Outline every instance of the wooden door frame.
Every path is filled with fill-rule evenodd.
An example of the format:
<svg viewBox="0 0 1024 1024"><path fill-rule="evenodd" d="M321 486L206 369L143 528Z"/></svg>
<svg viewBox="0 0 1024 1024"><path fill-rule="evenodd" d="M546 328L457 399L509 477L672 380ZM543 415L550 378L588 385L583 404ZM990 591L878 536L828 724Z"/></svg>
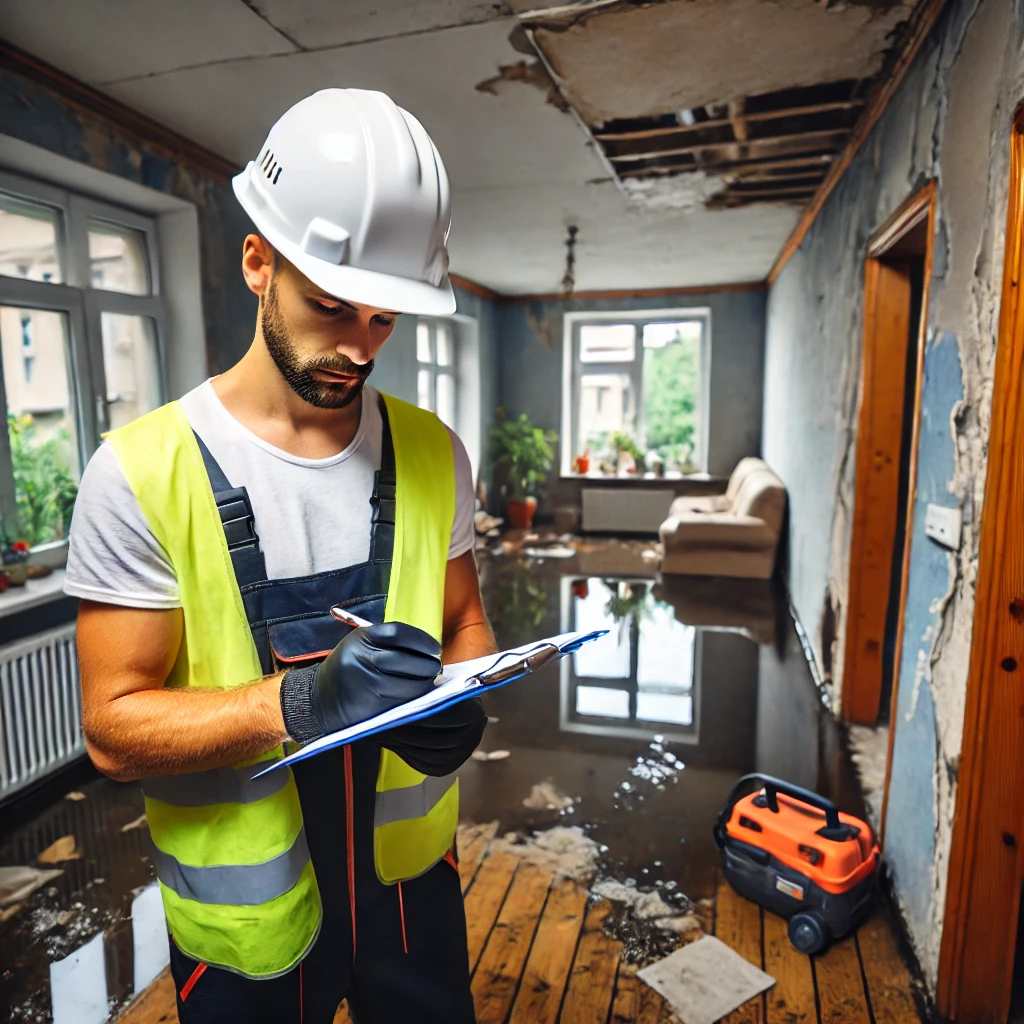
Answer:
<svg viewBox="0 0 1024 1024"><path fill-rule="evenodd" d="M872 478L875 445L867 435L875 410L871 374L878 347L884 336L878 317L879 287L886 255L913 230L926 221L923 287L917 339L916 379L908 473L908 494L892 684L893 708L895 703L902 642L916 486L925 329L933 264L933 245L936 210L936 182L930 181L907 199L868 240L865 270L864 323L858 407L854 500L850 547L841 698L841 713L845 721L872 725L877 722L882 689L882 659L873 673L863 671L860 630L860 610L863 604L877 605L878 595L860 584L866 549L874 543L886 550L891 563L893 537L876 537L869 534L865 500L867 487ZM894 440L898 462L903 432Z"/></svg>
<svg viewBox="0 0 1024 1024"><path fill-rule="evenodd" d="M1003 283L994 373L984 501L982 512L971 648L968 671L963 736L953 823L937 987L938 1008L946 1018L967 1023L1005 1021L1009 1009L1024 851L1024 531L1024 314L1020 285L1024 258L1024 104L1014 118L1010 147L1010 176Z"/></svg>

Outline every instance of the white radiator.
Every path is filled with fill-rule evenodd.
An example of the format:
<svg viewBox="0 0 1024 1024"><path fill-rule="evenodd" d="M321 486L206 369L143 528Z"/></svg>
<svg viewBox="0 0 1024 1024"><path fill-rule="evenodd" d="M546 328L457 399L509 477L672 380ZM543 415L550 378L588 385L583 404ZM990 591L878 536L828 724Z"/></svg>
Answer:
<svg viewBox="0 0 1024 1024"><path fill-rule="evenodd" d="M75 643L75 623L70 624L0 647L0 797L6 797L73 759L85 753L81 722L80 684Z"/></svg>
<svg viewBox="0 0 1024 1024"><path fill-rule="evenodd" d="M675 495L672 489L636 488L629 486L616 487L584 487L582 491L582 529L586 532L657 534L661 523L667 518L669 509Z"/></svg>

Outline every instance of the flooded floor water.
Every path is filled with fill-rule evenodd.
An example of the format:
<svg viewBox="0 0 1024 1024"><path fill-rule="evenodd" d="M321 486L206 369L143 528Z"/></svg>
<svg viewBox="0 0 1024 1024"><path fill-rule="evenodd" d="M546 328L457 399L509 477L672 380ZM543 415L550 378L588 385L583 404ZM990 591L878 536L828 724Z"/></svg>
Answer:
<svg viewBox="0 0 1024 1024"><path fill-rule="evenodd" d="M483 594L500 646L509 647L568 630L607 628L610 635L574 655L484 697L490 721L477 755L461 771L462 818L528 836L556 825L577 825L600 846L599 875L659 892L678 906L714 894L719 861L711 829L733 783L745 773L764 772L816 790L859 816L864 809L840 731L821 703L782 595L758 581L684 580L658 584L646 545L607 541L582 544L573 558L523 558L515 552L480 555ZM139 786L114 784L83 767L78 778L43 792L0 818L0 866L36 866L39 854L62 836L74 836L75 858L56 865L62 872L19 901L19 910L0 907L0 1020L49 1022L52 1000L93 998L113 1011L152 975L145 964L160 964L162 943L146 829L138 826L143 809Z"/></svg>

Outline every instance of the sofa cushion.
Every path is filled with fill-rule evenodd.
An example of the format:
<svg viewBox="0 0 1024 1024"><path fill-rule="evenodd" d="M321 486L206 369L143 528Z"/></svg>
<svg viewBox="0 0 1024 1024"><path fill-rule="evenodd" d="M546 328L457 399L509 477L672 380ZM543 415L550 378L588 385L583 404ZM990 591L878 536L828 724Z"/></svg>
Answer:
<svg viewBox="0 0 1024 1024"><path fill-rule="evenodd" d="M762 459L755 457L744 457L736 466L731 474L725 494L727 501L731 505L744 481L755 471L768 469L767 465Z"/></svg>
<svg viewBox="0 0 1024 1024"><path fill-rule="evenodd" d="M765 521L776 534L781 533L786 503L786 491L778 477L767 468L751 473L742 484L732 506L732 512L739 516L751 516Z"/></svg>

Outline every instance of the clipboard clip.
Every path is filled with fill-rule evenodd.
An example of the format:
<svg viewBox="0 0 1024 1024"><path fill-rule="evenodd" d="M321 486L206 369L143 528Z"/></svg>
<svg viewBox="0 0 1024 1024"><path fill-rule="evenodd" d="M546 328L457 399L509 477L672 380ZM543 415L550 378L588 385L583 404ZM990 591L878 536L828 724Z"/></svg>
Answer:
<svg viewBox="0 0 1024 1024"><path fill-rule="evenodd" d="M510 653L500 656L492 667L479 674L477 678L483 686L495 685L509 681L536 670L557 657L560 653L559 648L551 644L543 644L535 650L522 655L515 656ZM503 665L502 660L514 656L512 661Z"/></svg>

